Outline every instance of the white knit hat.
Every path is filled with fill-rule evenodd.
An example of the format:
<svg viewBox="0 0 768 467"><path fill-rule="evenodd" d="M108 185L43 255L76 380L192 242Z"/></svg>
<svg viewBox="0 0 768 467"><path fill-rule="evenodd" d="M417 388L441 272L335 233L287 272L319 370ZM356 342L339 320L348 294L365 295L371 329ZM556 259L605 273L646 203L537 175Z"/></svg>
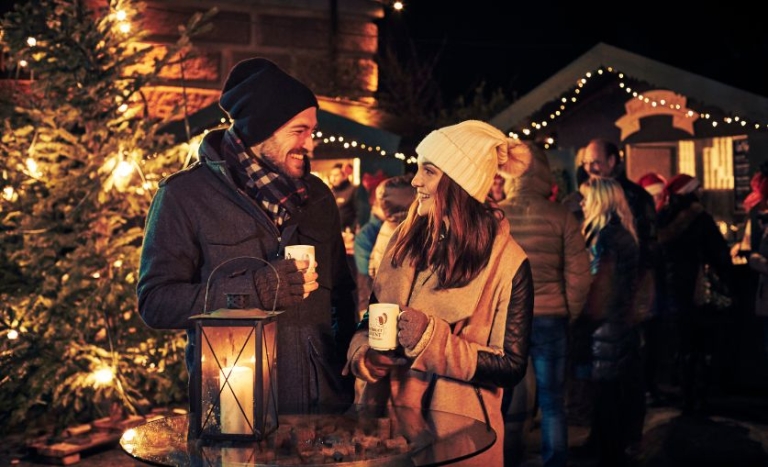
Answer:
<svg viewBox="0 0 768 467"><path fill-rule="evenodd" d="M494 178L500 166L506 163L511 169L506 171L514 176L519 176L529 166L531 153L527 153L527 159L509 151L518 144L503 134L500 130L484 122L475 120L468 120L458 124L434 130L422 140L416 148L419 163L432 163L445 173L471 196L482 203L486 200ZM515 159L513 164L507 164L509 158Z"/></svg>

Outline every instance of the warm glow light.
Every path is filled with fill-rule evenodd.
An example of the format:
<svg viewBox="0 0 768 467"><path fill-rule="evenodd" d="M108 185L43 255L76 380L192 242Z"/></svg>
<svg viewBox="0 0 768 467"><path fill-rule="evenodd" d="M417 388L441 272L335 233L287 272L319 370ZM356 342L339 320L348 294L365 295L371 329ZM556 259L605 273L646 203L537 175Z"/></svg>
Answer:
<svg viewBox="0 0 768 467"><path fill-rule="evenodd" d="M130 33L131 28L130 24L126 22L122 22L124 23L120 23L119 27L119 31L122 33L127 34L129 31Z"/></svg>
<svg viewBox="0 0 768 467"><path fill-rule="evenodd" d="M404 3L401 1L396 1L392 3L392 8L397 11L402 11L404 7Z"/></svg>
<svg viewBox="0 0 768 467"><path fill-rule="evenodd" d="M93 372L91 377L96 385L104 385L108 384L112 382L114 378L114 373L112 369L107 367L104 367Z"/></svg>
<svg viewBox="0 0 768 467"><path fill-rule="evenodd" d="M118 21L125 21L127 17L127 13L123 10L119 10L115 13Z"/></svg>
<svg viewBox="0 0 768 467"><path fill-rule="evenodd" d="M29 37L27 40L27 44L31 47L32 47L36 46L37 42L35 38L33 37Z"/></svg>
<svg viewBox="0 0 768 467"><path fill-rule="evenodd" d="M131 175L133 171L133 167L132 164L124 160L121 160L116 167L114 172L115 176L123 178Z"/></svg>
<svg viewBox="0 0 768 467"><path fill-rule="evenodd" d="M17 200L18 196L14 189L10 186L5 186L7 187L4 187L2 196L4 200L10 201L12 202Z"/></svg>
<svg viewBox="0 0 768 467"><path fill-rule="evenodd" d="M130 428L123 433L121 437L122 441L130 442L134 440L136 436L136 432L134 428Z"/></svg>
<svg viewBox="0 0 768 467"><path fill-rule="evenodd" d="M122 266L123 262L124 261L117 259L119 260L114 261L113 266L116 268L120 268Z"/></svg>
<svg viewBox="0 0 768 467"><path fill-rule="evenodd" d="M9 330L7 334L7 338L10 340L14 340L18 338L19 336L18 330L12 329L10 330Z"/></svg>
<svg viewBox="0 0 768 467"><path fill-rule="evenodd" d="M30 176L38 178L43 174L39 171L38 166L35 160L31 157L26 159L26 164L27 170Z"/></svg>

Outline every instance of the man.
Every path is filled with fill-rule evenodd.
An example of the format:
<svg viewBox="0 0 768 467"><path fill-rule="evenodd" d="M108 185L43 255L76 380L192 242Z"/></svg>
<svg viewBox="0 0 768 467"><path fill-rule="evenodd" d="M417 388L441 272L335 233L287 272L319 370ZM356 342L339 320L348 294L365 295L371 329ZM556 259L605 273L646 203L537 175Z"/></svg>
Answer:
<svg viewBox="0 0 768 467"><path fill-rule="evenodd" d="M541 455L543 467L567 466L568 443L567 420L565 405L569 325L579 317L585 304L592 279L589 267L589 258L578 220L564 205L550 201L554 179L545 153L535 146L521 145L519 150L532 152L530 168L517 179L512 179L507 199L499 203L510 223L510 233L527 254L531 265L534 287L534 314L529 351L536 381L536 397L541 413ZM505 438L505 459L514 457L514 436L509 432ZM508 409L514 392L506 389L502 407L506 419L511 419Z"/></svg>
<svg viewBox="0 0 768 467"><path fill-rule="evenodd" d="M318 101L310 89L266 59L254 58L237 63L230 72L218 103L233 121L229 128L208 133L200 146L198 162L161 182L148 213L137 288L140 314L148 326L159 329L187 329L187 367L192 372L195 331L190 316L226 307L226 294L248 294L251 307L286 310L278 318L278 409L281 413L304 412L322 405L351 402L353 381L341 378L344 356L355 327L354 281L348 268L334 196L322 180L310 174L310 157L314 146L312 134L317 124ZM281 260L286 245L308 244L315 245L316 271L311 273L309 261Z"/></svg>
<svg viewBox="0 0 768 467"><path fill-rule="evenodd" d="M343 164L337 163L331 169L329 175L329 180L332 191L335 197L341 220L341 230L350 229L353 233L356 229L357 220L356 217L356 186L352 184L345 170Z"/></svg>
<svg viewBox="0 0 768 467"><path fill-rule="evenodd" d="M656 211L653 197L642 187L627 178L622 166L618 148L615 144L600 138L591 140L585 148L583 158L583 167L590 177L606 177L615 179L621 186L633 215L639 245L639 275L637 291L635 295L635 317L639 322L649 318L655 292L655 272L659 259L658 244L656 230ZM634 437L631 441L630 450L635 450L641 441L645 412L645 393L642 374L637 376L639 380L637 386L639 392L636 396L635 415L629 422L633 428Z"/></svg>

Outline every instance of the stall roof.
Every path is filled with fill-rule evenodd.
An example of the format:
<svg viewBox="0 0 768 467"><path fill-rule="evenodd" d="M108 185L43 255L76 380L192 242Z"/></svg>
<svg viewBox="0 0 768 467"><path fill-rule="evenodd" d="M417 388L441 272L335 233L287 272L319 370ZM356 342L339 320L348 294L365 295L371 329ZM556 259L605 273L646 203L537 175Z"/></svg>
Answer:
<svg viewBox="0 0 768 467"><path fill-rule="evenodd" d="M381 128L392 123L393 117L364 104L340 100L330 99L319 97L320 108L318 114L318 128L327 136L343 136L348 140L352 140L365 145L378 148L391 154L398 152L401 139L399 135ZM171 122L163 128L163 132L173 134L176 140L180 142L200 134L207 130L219 127L226 123L227 117L218 104L214 103L203 108L188 117L186 125L183 119ZM189 134L184 130L187 123L189 126Z"/></svg>
<svg viewBox="0 0 768 467"><path fill-rule="evenodd" d="M689 96L693 96L700 101L724 109L729 109L744 119L763 122L768 121L768 99L648 58L604 43L599 43L591 49L512 104L493 118L490 123L505 131L524 124L526 119L537 112L545 104L572 89L577 81L583 78L586 73L605 67L611 67L631 77Z"/></svg>

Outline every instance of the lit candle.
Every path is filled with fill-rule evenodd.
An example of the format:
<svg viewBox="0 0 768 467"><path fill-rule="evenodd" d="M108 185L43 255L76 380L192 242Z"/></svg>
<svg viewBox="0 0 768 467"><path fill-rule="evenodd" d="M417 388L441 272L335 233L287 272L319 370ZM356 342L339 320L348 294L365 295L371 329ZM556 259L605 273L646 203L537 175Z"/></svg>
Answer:
<svg viewBox="0 0 768 467"><path fill-rule="evenodd" d="M223 368L220 372L220 384L224 386L226 375L230 375L222 392L220 401L222 433L241 434L251 434L253 422L252 417L254 400L253 396L253 368L239 366ZM240 405L246 414L245 418L241 412Z"/></svg>

